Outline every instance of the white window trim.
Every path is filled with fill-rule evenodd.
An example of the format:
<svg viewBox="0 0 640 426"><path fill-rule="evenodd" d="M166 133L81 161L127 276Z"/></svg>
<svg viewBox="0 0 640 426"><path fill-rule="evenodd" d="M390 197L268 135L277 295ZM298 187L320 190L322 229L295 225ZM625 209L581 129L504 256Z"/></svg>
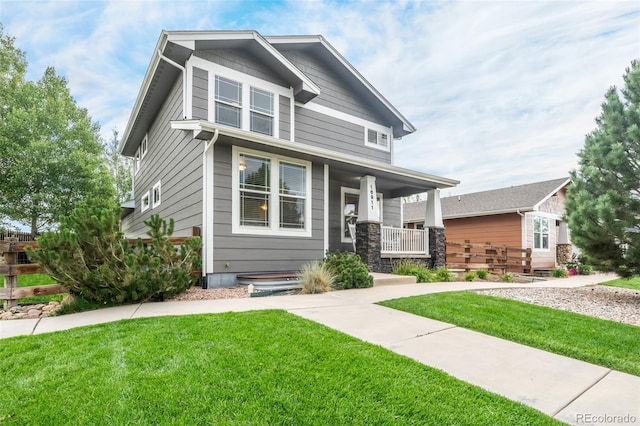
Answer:
<svg viewBox="0 0 640 426"><path fill-rule="evenodd" d="M273 137L279 138L279 119L280 115L279 108L279 99L278 95L288 97L292 106L294 101L291 96L293 88L280 86L270 82L203 59L193 55L188 61L186 67L189 75L193 75L193 67L199 68L208 72L208 121L215 122L215 77L216 75L242 83L242 99L248 101L243 101L241 108L241 130L250 131L250 87L254 87L274 94L273 129ZM192 87L187 85L187 96L190 100L192 96ZM216 124L222 127L229 127L222 124ZM189 119L192 111L188 111ZM294 118L292 115L291 119L293 122Z"/></svg>
<svg viewBox="0 0 640 426"><path fill-rule="evenodd" d="M133 163L134 172L134 176L137 175L141 167L140 147L138 147L134 156Z"/></svg>
<svg viewBox="0 0 640 426"><path fill-rule="evenodd" d="M532 223L532 247L533 251L538 252L549 252L551 247L551 218L547 216L541 215L533 215L531 225ZM536 241L535 222L537 218L547 221L547 228L548 232L547 234L548 248L536 248ZM544 234L540 233L542 237L542 235ZM539 241L542 243L542 240Z"/></svg>
<svg viewBox="0 0 640 426"><path fill-rule="evenodd" d="M387 152L390 152L391 140L391 135L387 132L368 127L365 127L365 146L373 148ZM374 144L369 142L368 137L368 132L371 130L376 132L376 138L378 143ZM386 134L387 138L387 145L385 146L380 144L381 136Z"/></svg>
<svg viewBox="0 0 640 426"><path fill-rule="evenodd" d="M146 156L148 149L148 134L145 134L145 136L141 142L140 147L140 160L141 160Z"/></svg>
<svg viewBox="0 0 640 426"><path fill-rule="evenodd" d="M158 181L152 188L151 194L151 198L152 208L155 208L161 205L162 198L161 185L161 181ZM156 202L155 195L156 189L157 189L159 197L157 198L159 198Z"/></svg>
<svg viewBox="0 0 640 426"><path fill-rule="evenodd" d="M238 234L284 236L312 237L312 163L307 161L234 146L232 150L232 234ZM270 227L256 227L240 225L240 218L238 213L240 209L239 164L239 154L253 155L264 158L269 159L271 163L271 207L268 211ZM306 181L305 229L279 229L279 216L280 212L279 199L279 162L284 162L304 166L306 170Z"/></svg>
<svg viewBox="0 0 640 426"><path fill-rule="evenodd" d="M344 213L345 205L344 201L345 197L345 194L351 194L360 195L359 189L345 187L341 187L341 208L340 212L341 224L341 242L346 243L350 243L352 242L350 238L345 237L345 217ZM380 222L383 223L383 197L382 193L377 193L378 203L379 208Z"/></svg>
<svg viewBox="0 0 640 426"><path fill-rule="evenodd" d="M145 211L150 209L151 205L151 198L150 191L147 191L142 195L141 200L141 212L145 212ZM145 204L145 197L147 201Z"/></svg>

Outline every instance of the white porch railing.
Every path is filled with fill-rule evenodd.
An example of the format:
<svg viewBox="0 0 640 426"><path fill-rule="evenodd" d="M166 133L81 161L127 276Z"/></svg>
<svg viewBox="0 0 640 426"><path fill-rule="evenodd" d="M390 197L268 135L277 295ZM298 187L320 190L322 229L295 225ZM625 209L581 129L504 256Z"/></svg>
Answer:
<svg viewBox="0 0 640 426"><path fill-rule="evenodd" d="M417 229L409 229L381 226L381 254L406 255L429 255L429 238L428 229L421 230Z"/></svg>

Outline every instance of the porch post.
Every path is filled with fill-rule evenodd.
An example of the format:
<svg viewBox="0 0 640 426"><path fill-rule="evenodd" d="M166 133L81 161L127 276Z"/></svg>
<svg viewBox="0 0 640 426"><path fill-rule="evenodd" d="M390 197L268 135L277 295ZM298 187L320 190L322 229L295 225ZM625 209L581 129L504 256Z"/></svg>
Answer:
<svg viewBox="0 0 640 426"><path fill-rule="evenodd" d="M446 261L445 230L443 222L440 198L440 189L434 189L427 192L427 196L425 216L424 229L429 229L429 253L431 257L431 266L435 268L446 266Z"/></svg>
<svg viewBox="0 0 640 426"><path fill-rule="evenodd" d="M558 233L556 245L556 263L561 265L570 262L572 259L573 251L573 247L570 242L569 237L569 230L566 222L561 221L558 228Z"/></svg>
<svg viewBox="0 0 640 426"><path fill-rule="evenodd" d="M367 266L371 272L381 272L381 227L375 180L375 177L370 175L360 178L360 188L358 210L358 218L356 224L356 253Z"/></svg>

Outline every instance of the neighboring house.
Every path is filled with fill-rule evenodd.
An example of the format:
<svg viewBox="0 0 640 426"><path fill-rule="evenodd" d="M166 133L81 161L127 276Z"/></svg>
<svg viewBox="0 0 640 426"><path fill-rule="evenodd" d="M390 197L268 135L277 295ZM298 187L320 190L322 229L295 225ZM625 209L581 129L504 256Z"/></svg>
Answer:
<svg viewBox="0 0 640 426"><path fill-rule="evenodd" d="M442 198L441 203L444 224L448 241L461 242L468 240L473 243L484 243L489 242L493 245L528 248L532 249L532 269L550 269L570 259L572 252L567 225L563 220L566 189L571 182L569 178L560 178L552 180ZM424 220L424 201L414 203L408 203L403 205L403 220L405 228L421 228Z"/></svg>
<svg viewBox="0 0 640 426"><path fill-rule="evenodd" d="M327 250L353 250L348 222L357 222L358 251L373 270L380 269L380 257L397 255L398 247L382 229L402 229L401 197L428 191L433 197L427 221L433 229L432 238L443 238L438 190L456 185L458 181L393 166L393 153L396 140L415 131L414 126L391 104L321 36L264 37L254 31L162 31L121 142L121 154L134 159L134 202L124 206L122 229L128 237L143 236L146 230L143 222L152 214L175 219L175 236L190 235L192 227L200 227L203 241L203 271L209 287L233 285L239 273L287 271L296 270L304 263L322 259Z"/></svg>

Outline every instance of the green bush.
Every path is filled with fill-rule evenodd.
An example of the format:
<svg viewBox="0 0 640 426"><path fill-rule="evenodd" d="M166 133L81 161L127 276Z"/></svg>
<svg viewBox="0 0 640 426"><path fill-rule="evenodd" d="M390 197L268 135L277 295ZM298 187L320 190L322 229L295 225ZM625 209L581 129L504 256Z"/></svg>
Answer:
<svg viewBox="0 0 640 426"><path fill-rule="evenodd" d="M504 273L506 274L501 274L500 277L501 281L506 282L513 282L513 275L509 273Z"/></svg>
<svg viewBox="0 0 640 426"><path fill-rule="evenodd" d="M443 268L437 268L435 271L436 281L441 282L449 282L453 281L457 278L455 274L450 271L445 267L441 267Z"/></svg>
<svg viewBox="0 0 640 426"><path fill-rule="evenodd" d="M477 276L475 272L468 272L470 273L466 273L464 276L465 281L471 282L475 280Z"/></svg>
<svg viewBox="0 0 640 426"><path fill-rule="evenodd" d="M578 264L577 269L580 275L590 275L592 272L592 268L590 265L586 264Z"/></svg>
<svg viewBox="0 0 640 426"><path fill-rule="evenodd" d="M301 282L301 292L305 294L323 293L331 290L336 279L325 263L312 262L303 265L298 273L298 277Z"/></svg>
<svg viewBox="0 0 640 426"><path fill-rule="evenodd" d="M39 250L28 250L29 259L40 264L44 271L60 284L73 296L91 303L113 305L151 300L162 300L185 291L191 285L197 283L198 276L192 276L192 271L199 269L200 239L190 238L178 249L168 240L173 232L173 220L168 224L156 214L144 223L150 228L148 234L153 241L148 246L139 239L132 248L119 230L119 209L93 206L82 202L69 216L62 219L59 229L55 232L47 232L38 238Z"/></svg>
<svg viewBox="0 0 640 426"><path fill-rule="evenodd" d="M424 265L411 259L404 259L393 263L392 270L393 274L408 276L410 275L415 276L418 283L427 283L434 282L435 278L433 272Z"/></svg>
<svg viewBox="0 0 640 426"><path fill-rule="evenodd" d="M567 278L569 274L568 273L566 269L558 267L559 268L554 268L551 273L552 277L557 278Z"/></svg>
<svg viewBox="0 0 640 426"><path fill-rule="evenodd" d="M334 287L338 289L365 288L373 286L373 278L369 273L367 266L363 263L358 255L340 251L334 252L327 252L324 262L327 267L335 277L335 282Z"/></svg>
<svg viewBox="0 0 640 426"><path fill-rule="evenodd" d="M475 272L477 273L475 274L479 277L478 278L485 280L488 278L488 271L486 270L479 270Z"/></svg>

